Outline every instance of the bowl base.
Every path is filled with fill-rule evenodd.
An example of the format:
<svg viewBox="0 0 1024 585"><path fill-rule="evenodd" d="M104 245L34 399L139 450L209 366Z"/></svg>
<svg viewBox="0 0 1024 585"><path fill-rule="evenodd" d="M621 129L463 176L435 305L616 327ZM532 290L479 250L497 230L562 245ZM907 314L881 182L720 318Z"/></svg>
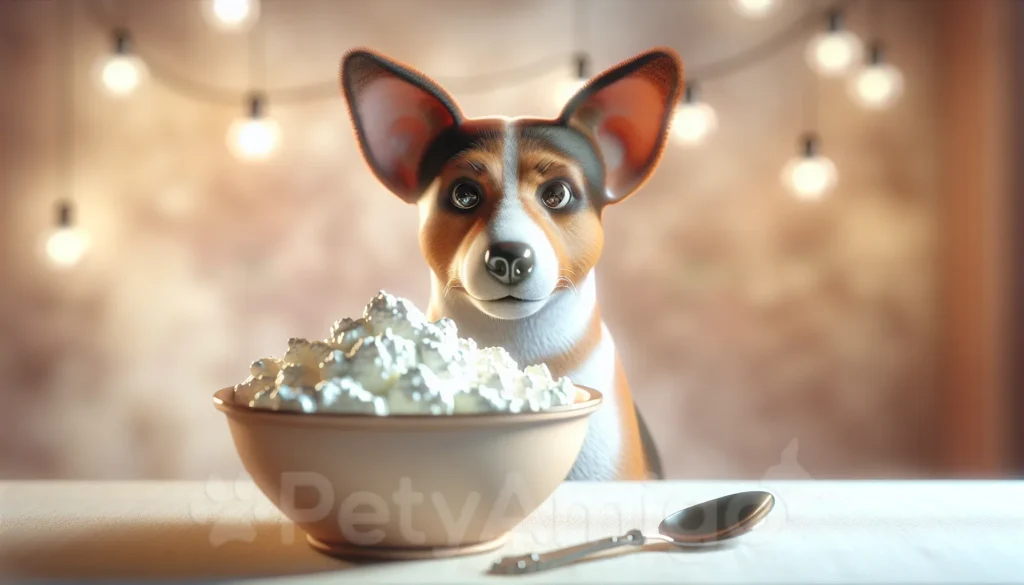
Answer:
<svg viewBox="0 0 1024 585"><path fill-rule="evenodd" d="M330 556L347 559L388 560L419 560L448 558L485 553L495 550L504 544L508 535L506 534L493 540L465 545L446 547L381 547L363 546L339 543L330 544L322 542L308 535L306 537L307 541L314 550Z"/></svg>

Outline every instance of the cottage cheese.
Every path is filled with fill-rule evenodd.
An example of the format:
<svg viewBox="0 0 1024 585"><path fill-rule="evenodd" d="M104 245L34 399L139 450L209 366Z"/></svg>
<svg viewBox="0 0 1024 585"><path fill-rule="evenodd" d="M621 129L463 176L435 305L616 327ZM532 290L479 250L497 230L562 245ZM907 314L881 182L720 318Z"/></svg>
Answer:
<svg viewBox="0 0 1024 585"><path fill-rule="evenodd" d="M418 415L452 415L491 412L535 412L573 403L576 390L568 378L555 379L545 364L530 365L522 369L502 347L479 348L472 339L459 337L455 322L446 317L432 322L410 301L381 291L366 305L360 318L343 318L333 323L326 340L290 339L282 358L265 357L250 364L250 377L234 387L234 403L260 409L308 413L343 413L381 416Z"/></svg>

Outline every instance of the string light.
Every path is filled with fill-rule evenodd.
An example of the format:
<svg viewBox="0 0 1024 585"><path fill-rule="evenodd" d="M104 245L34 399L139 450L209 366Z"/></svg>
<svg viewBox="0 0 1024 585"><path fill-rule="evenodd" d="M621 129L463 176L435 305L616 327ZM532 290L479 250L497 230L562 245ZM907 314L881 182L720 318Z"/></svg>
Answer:
<svg viewBox="0 0 1024 585"><path fill-rule="evenodd" d="M586 83L589 79L590 75L589 57L583 53L578 53L574 59L574 76L568 77L560 81L557 85L554 97L556 106L560 108L566 104Z"/></svg>
<svg viewBox="0 0 1024 585"><path fill-rule="evenodd" d="M782 0L730 0L732 8L739 14L748 18L760 19L768 16L777 10L782 3Z"/></svg>
<svg viewBox="0 0 1024 585"><path fill-rule="evenodd" d="M131 51L131 38L126 30L118 29L113 32L113 49L111 53L100 58L95 67L95 75L102 88L110 95L114 97L125 97L133 93L148 77L148 69L144 61Z"/></svg>
<svg viewBox="0 0 1024 585"><path fill-rule="evenodd" d="M60 65L54 68L58 75L59 97L57 111L58 151L56 175L61 177L63 196L58 198L56 224L55 228L46 233L43 248L51 264L58 268L68 268L78 263L86 252L89 242L87 235L74 225L71 202L74 189L74 152L75 148L74 125L75 86L74 81L75 59L75 32L73 6L65 2L61 16L61 29L58 37L65 45Z"/></svg>
<svg viewBox="0 0 1024 585"><path fill-rule="evenodd" d="M700 144L717 129L717 116L713 108L708 104L697 99L697 83L692 81L687 83L682 102L676 106L670 128L672 138L676 142L685 146L692 146Z"/></svg>
<svg viewBox="0 0 1024 585"><path fill-rule="evenodd" d="M827 77L837 77L845 75L861 60L863 53L863 44L857 35L843 27L842 13L838 11L831 11L828 17L828 30L814 34L805 49L805 58L810 67L820 75Z"/></svg>
<svg viewBox="0 0 1024 585"><path fill-rule="evenodd" d="M248 29L259 19L260 11L260 0L203 0L202 4L203 14L210 25L219 30L230 32L242 31Z"/></svg>
<svg viewBox="0 0 1024 585"><path fill-rule="evenodd" d="M279 126L275 120L266 117L264 99L258 95L254 95L249 98L247 115L236 120L230 125L227 136L227 142L230 150L238 159L246 161L260 161L269 158L276 148L279 139L280 131Z"/></svg>
<svg viewBox="0 0 1024 585"><path fill-rule="evenodd" d="M903 76L899 69L885 61L880 44L876 43L871 48L868 63L859 70L855 75L851 77L847 85L849 93L858 104L867 109L880 110L889 108L899 99L903 90Z"/></svg>
<svg viewBox="0 0 1024 585"><path fill-rule="evenodd" d="M812 69L822 76L838 76L849 72L861 59L864 49L858 36L844 29L840 9L849 2L841 1L828 15L828 30L815 34L805 49L805 58ZM266 116L266 97L254 94L247 99L248 113L231 123L226 136L227 144L233 154L241 160L265 160L278 148L280 129L276 121ZM805 139L803 154L787 162L783 175L783 182L800 197L811 199L827 194L837 183L835 164L819 153L816 138ZM892 103L902 92L903 78L899 71L883 61L881 51L873 46L870 60L859 70L849 86L855 98L866 107L883 107ZM691 82L673 113L672 140L685 145L701 144L717 131L718 117L712 106L697 99L696 85ZM101 80L105 89L116 95L126 95L135 90L149 74L146 64L131 52L130 37L120 28L115 35L114 54L103 61ZM252 28L260 19L261 3L257 0L202 0L203 11L211 24L222 30L240 30ZM783 49L796 27L790 27L755 48L701 68L703 78L719 78L736 72L752 62L767 58ZM497 86L518 83L547 74L552 68L545 60L507 72L488 72L485 77L496 81L485 84L470 78L458 78L449 82L442 78L437 80L451 87L462 86L464 92L487 91ZM160 79L183 93L213 103L224 103L233 99L231 90L206 85L166 71ZM566 77L557 84L554 97L561 108L586 84L591 75L588 55L581 51L574 56L574 75ZM319 82L309 85L275 90L275 103L297 103L336 97L336 83ZM753 18L762 17L777 11L783 0L730 0L734 9L742 15ZM109 21L94 7L97 22ZM249 81L254 88L263 84L255 78ZM802 22L798 28L804 29L809 25Z"/></svg>
<svg viewBox="0 0 1024 585"><path fill-rule="evenodd" d="M803 138L803 148L801 153L787 161L782 170L781 179L784 186L800 199L807 200L815 200L820 199L829 193L836 185L838 181L838 175L836 167L830 159L821 154L819 142L816 136L809 134Z"/></svg>
<svg viewBox="0 0 1024 585"><path fill-rule="evenodd" d="M89 247L89 238L85 232L72 224L72 207L70 202L64 201L58 205L58 213L56 229L53 230L47 239L45 246L46 252L52 264L58 268L67 268L73 266L79 262Z"/></svg>
<svg viewBox="0 0 1024 585"><path fill-rule="evenodd" d="M515 87L549 75L565 66L547 57L542 57L528 64L500 70L490 70L477 76L435 77L438 82L454 93L465 94L487 93L505 87ZM812 14L766 38L762 42L735 55L691 69L699 70L704 81L733 75L779 54L790 46L796 35L807 29L813 21L821 18L820 14ZM238 91L205 83L188 77L185 73L162 67L159 71L153 69L153 76L159 74L161 82L171 89L194 100L220 105L236 102ZM276 104L306 104L319 101L337 100L337 81L333 79L288 87L280 87L270 91ZM99 26L108 27L114 18L102 8L103 3L86 3L86 11ZM558 85L566 87L568 91L557 91L558 97L571 95L583 85L589 76L585 74L582 78L577 75ZM851 4L854 0L837 0L836 4L841 7ZM577 22L587 20L581 15L576 15ZM205 5L213 0L201 0L200 4ZM582 6L588 3L583 0L577 3ZM583 46L578 41L575 46Z"/></svg>

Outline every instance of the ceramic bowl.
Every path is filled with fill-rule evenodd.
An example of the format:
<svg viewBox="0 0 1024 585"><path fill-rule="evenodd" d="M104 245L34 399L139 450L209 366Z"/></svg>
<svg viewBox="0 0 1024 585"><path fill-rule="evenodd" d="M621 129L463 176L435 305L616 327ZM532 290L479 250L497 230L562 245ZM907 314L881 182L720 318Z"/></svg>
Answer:
<svg viewBox="0 0 1024 585"><path fill-rule="evenodd" d="M494 413L463 415L407 415L385 416L323 413L311 414L259 410L232 403L232 388L223 388L214 395L214 406L226 415L232 438L244 468L267 498L301 529L314 549L341 557L426 558L470 554L493 550L502 544L509 532L548 499L569 473L583 445L590 415L600 407L603 397L595 390L578 386L575 403L536 413Z"/></svg>

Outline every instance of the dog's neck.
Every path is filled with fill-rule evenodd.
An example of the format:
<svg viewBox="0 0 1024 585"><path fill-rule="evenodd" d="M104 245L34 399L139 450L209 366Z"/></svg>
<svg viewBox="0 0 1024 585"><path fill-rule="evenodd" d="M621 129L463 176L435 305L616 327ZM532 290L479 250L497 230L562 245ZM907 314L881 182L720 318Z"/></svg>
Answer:
<svg viewBox="0 0 1024 585"><path fill-rule="evenodd" d="M575 289L558 289L553 298L538 312L528 317L515 320L500 320L483 313L472 304L462 291L453 291L445 296L445 284L432 274L431 297L429 307L429 318L449 317L455 321L462 337L471 337L481 346L503 346L521 367L537 363L548 362L569 354L600 324L596 296L595 274L592 270ZM571 372L552 372L561 375Z"/></svg>

